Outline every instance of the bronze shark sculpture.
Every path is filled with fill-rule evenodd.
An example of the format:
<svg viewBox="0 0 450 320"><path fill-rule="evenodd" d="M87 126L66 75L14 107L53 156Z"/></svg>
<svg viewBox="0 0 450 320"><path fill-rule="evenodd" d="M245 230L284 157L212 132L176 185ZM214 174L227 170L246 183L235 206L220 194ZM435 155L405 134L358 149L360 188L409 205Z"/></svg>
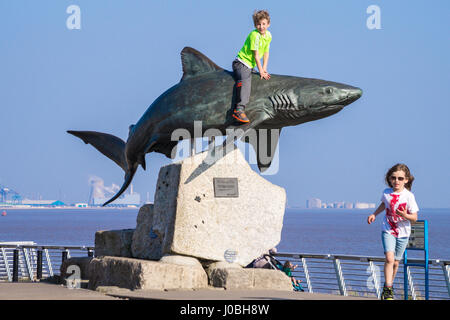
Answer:
<svg viewBox="0 0 450 320"><path fill-rule="evenodd" d="M230 128L240 128L242 133L233 139L240 138L254 128L257 139L250 142L256 150L261 136L260 131L269 135L266 137L269 161L264 161L258 156L258 167L262 172L269 167L277 144L281 128L300 124L331 116L362 96L362 90L352 86L323 80L272 74L270 80L261 80L258 73L253 73L250 102L246 108L246 114L250 120L249 124L236 126L230 112L234 102L234 80L232 72L222 69L204 55L193 48L185 47L181 52L183 75L181 80L158 97L149 107L136 124L130 126L127 142L109 134L91 131L67 131L83 140L86 144L90 143L99 151L119 165L125 172L125 180L120 190L104 206L118 198L127 189L140 163L145 171L145 154L152 152L159 152L173 159L178 141L172 141L172 133L177 129L186 129L194 137L194 122L201 122L202 133L212 128L221 135L226 135ZM274 129L278 134L272 135ZM227 137L226 143L231 143Z"/></svg>

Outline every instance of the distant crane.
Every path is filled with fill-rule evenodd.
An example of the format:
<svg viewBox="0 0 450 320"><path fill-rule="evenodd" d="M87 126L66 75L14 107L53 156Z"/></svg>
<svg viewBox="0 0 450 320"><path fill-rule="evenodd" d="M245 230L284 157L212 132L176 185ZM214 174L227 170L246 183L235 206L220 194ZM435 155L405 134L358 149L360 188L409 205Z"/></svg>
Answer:
<svg viewBox="0 0 450 320"><path fill-rule="evenodd" d="M23 198L22 197L20 194L12 189L2 185L0 185L0 203L5 203L9 202L13 204L19 204L21 203Z"/></svg>

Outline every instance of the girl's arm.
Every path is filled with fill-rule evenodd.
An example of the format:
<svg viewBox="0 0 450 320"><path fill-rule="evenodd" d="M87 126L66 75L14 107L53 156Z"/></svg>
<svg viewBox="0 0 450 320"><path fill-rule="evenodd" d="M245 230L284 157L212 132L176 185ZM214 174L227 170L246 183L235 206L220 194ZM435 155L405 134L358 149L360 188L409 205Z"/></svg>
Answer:
<svg viewBox="0 0 450 320"><path fill-rule="evenodd" d="M377 215L384 211L385 210L385 206L384 202L381 202L381 203L375 211L375 212L370 215L369 216L367 220L368 224L370 224L374 221L375 221Z"/></svg>

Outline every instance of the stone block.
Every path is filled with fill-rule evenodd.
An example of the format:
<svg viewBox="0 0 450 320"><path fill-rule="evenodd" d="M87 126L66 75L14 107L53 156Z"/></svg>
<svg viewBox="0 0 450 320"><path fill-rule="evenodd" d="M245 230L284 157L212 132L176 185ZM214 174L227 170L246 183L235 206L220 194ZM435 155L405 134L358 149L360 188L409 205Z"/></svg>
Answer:
<svg viewBox="0 0 450 320"><path fill-rule="evenodd" d="M253 289L253 274L246 269L242 268L237 268L215 268L209 271L209 283L211 286L224 288L228 290L233 289Z"/></svg>
<svg viewBox="0 0 450 320"><path fill-rule="evenodd" d="M278 270L257 268L249 268L248 270L253 270L253 289L270 290L280 290L293 291L293 288L290 277L289 277L283 272Z"/></svg>
<svg viewBox="0 0 450 320"><path fill-rule="evenodd" d="M208 284L207 274L201 266L183 265L138 259L118 257L103 256L92 260L89 267L89 288L94 290L98 287L103 286L114 286L131 290L142 289L152 289L156 290L175 289L191 289L206 288Z"/></svg>
<svg viewBox="0 0 450 320"><path fill-rule="evenodd" d="M282 272L278 270L263 269L257 268L245 268L222 264L223 265L212 265L208 267L207 272L210 286L221 287L228 290L235 289L251 289L274 290L292 291L293 289L290 278Z"/></svg>
<svg viewBox="0 0 450 320"><path fill-rule="evenodd" d="M202 260L213 261L225 261L225 252L232 253L233 262L244 266L263 253L274 247L280 242L286 198L285 190L271 183L252 170L238 149L234 149L211 166L205 162L206 151L178 162L162 167L159 173L151 222L154 247L154 253L159 251L155 248L160 245L160 254L192 256ZM238 197L215 197L213 178L236 178L238 186Z"/></svg>
<svg viewBox="0 0 450 320"><path fill-rule="evenodd" d="M193 266L199 268L203 268L202 264L200 263L198 259L191 257L175 255L167 255L162 257L159 261L161 263L166 263L178 265L187 266Z"/></svg>
<svg viewBox="0 0 450 320"><path fill-rule="evenodd" d="M128 257L132 257L131 248L133 234L135 230L133 229L126 229L122 230L118 230L98 231L95 234L95 256L111 256Z"/></svg>
<svg viewBox="0 0 450 320"><path fill-rule="evenodd" d="M140 208L137 218L136 230L133 235L132 240L131 249L132 257L137 258L143 259L158 260L162 257L162 246L161 242L162 237L157 235L153 230L152 226L154 211L154 204L146 204Z"/></svg>

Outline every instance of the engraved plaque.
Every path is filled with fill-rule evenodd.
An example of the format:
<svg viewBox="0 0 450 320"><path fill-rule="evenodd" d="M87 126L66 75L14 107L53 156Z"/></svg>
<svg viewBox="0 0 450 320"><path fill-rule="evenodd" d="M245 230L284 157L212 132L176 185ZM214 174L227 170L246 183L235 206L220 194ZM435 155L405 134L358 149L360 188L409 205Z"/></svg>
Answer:
<svg viewBox="0 0 450 320"><path fill-rule="evenodd" d="M236 178L213 178L214 190L214 195L215 197L224 198L232 198L239 197L238 186L238 179Z"/></svg>

